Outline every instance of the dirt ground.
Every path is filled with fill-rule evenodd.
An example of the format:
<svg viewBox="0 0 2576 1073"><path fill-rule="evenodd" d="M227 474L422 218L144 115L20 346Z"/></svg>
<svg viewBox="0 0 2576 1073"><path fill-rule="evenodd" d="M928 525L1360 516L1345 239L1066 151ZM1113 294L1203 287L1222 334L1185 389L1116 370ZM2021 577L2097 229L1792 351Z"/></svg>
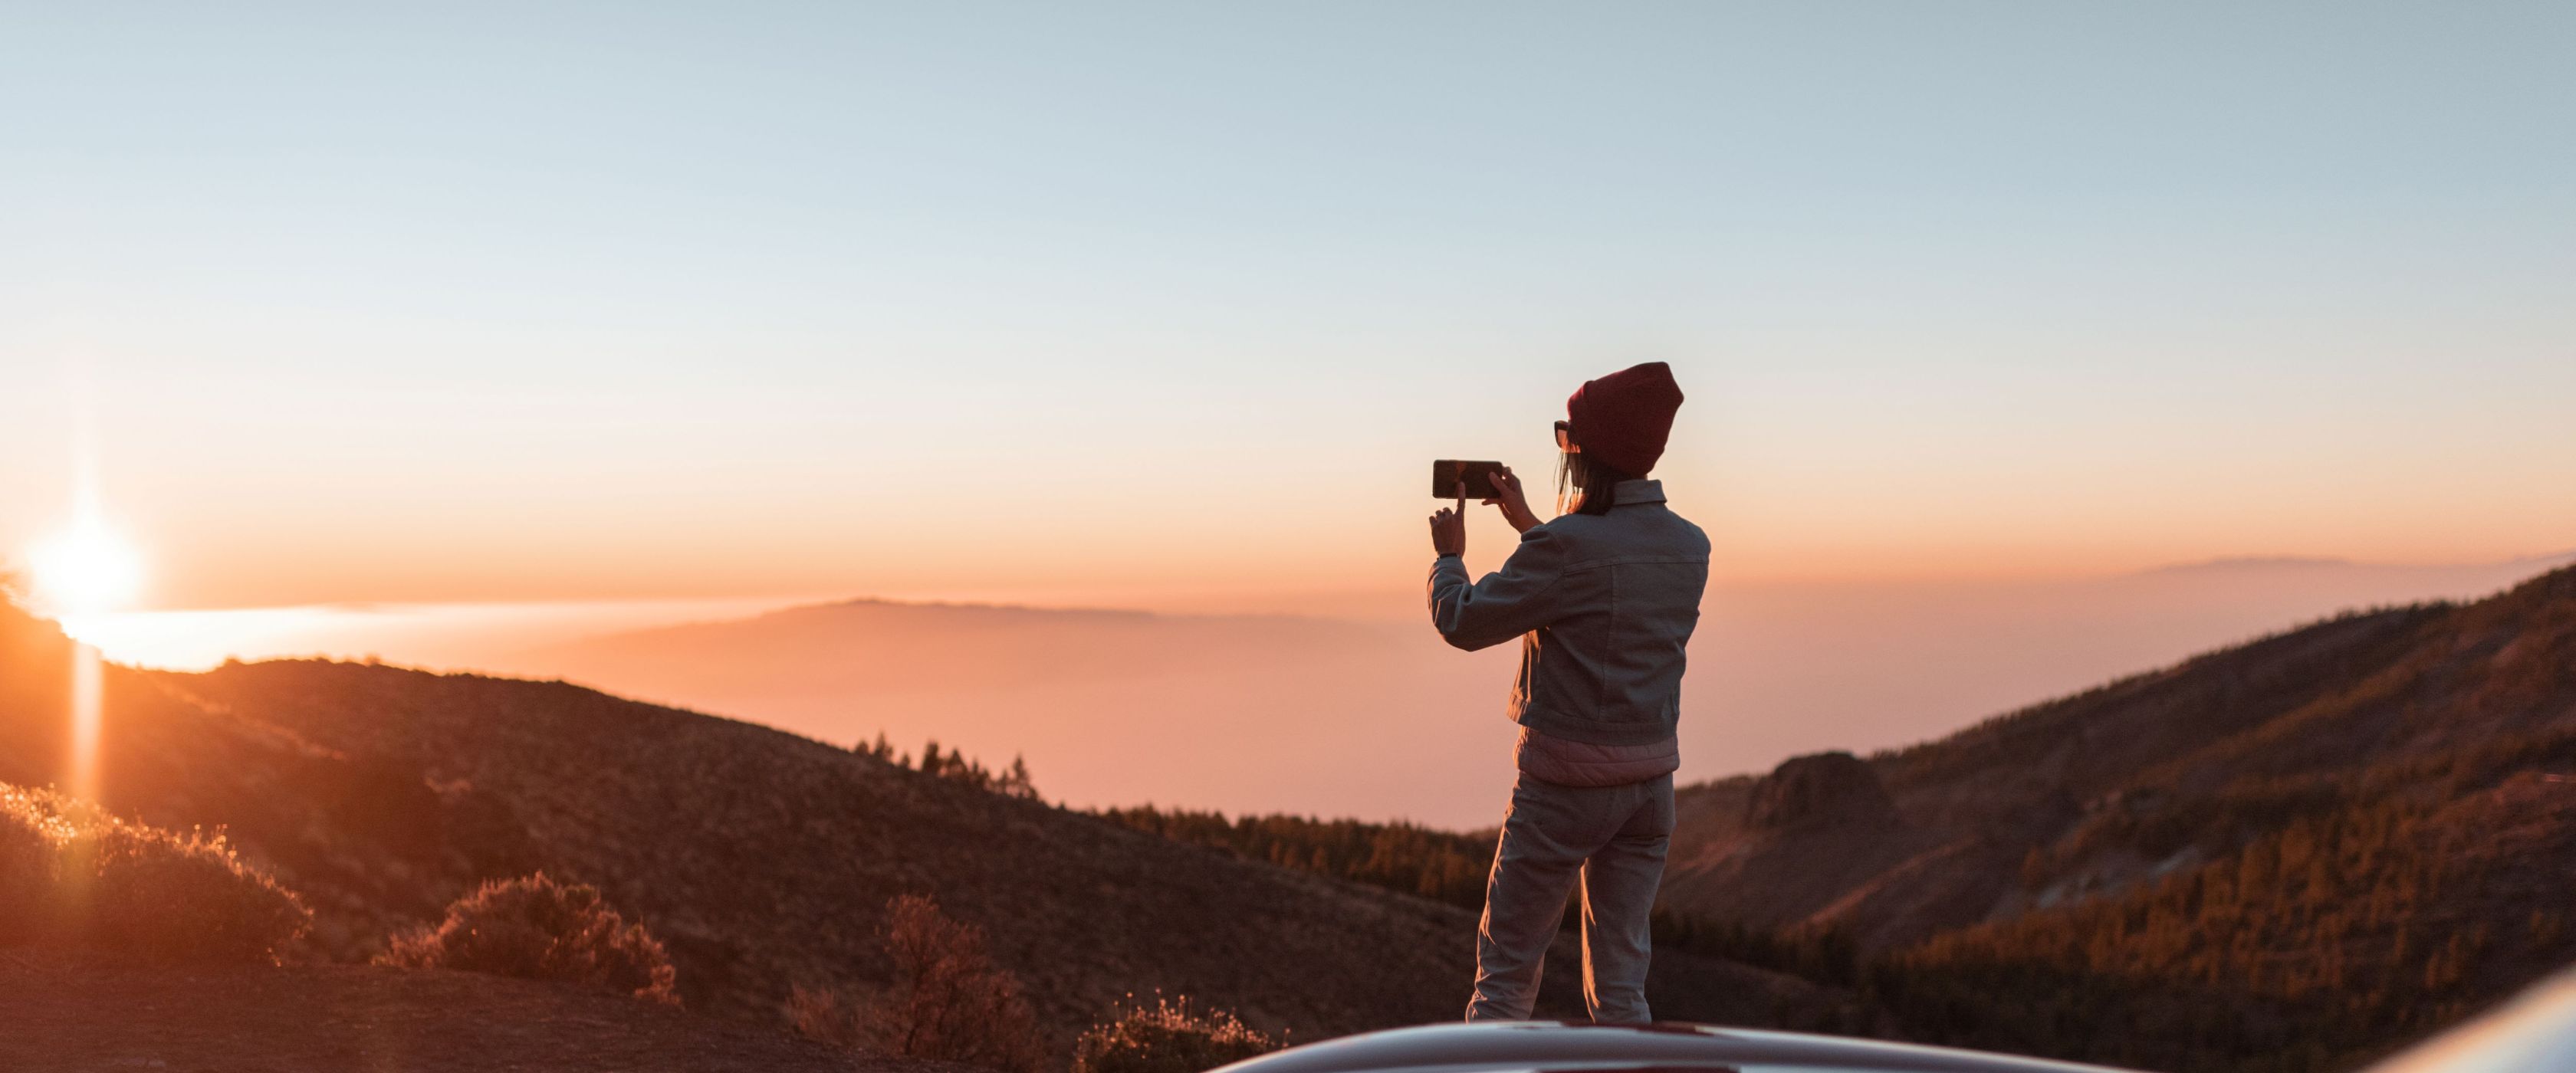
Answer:
<svg viewBox="0 0 2576 1073"><path fill-rule="evenodd" d="M962 1066L849 1056L778 1031L721 1021L602 992L473 974L360 966L173 968L127 965L21 951L0 951L0 1070L15 1072L156 1070L196 1073L443 1073L447 1071L622 1071L954 1073Z"/></svg>

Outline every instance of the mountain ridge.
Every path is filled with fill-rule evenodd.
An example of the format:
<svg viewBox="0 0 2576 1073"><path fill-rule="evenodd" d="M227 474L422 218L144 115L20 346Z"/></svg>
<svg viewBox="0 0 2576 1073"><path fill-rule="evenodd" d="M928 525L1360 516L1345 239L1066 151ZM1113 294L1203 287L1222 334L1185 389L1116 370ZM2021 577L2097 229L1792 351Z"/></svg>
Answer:
<svg viewBox="0 0 2576 1073"><path fill-rule="evenodd" d="M2436 1028L2576 957L2576 935L2564 923L2564 862L2576 858L2576 785L2543 778L2576 767L2576 567L2565 567L2485 599L2351 612L2005 713L1940 739L1836 762L1845 781L1893 799L1891 813L1799 827L1791 838L1755 820L1799 766L1685 787L1664 898L1667 908L1761 929L1846 935L1886 972L1878 991L1908 1027L1966 1043L2148 1066L2235 1066L2272 1047L2296 1057L2284 1069L2334 1068ZM2177 1026L2169 1036L2087 1038L2081 1033L2122 1018ZM2490 851L2506 832L2521 854Z"/></svg>

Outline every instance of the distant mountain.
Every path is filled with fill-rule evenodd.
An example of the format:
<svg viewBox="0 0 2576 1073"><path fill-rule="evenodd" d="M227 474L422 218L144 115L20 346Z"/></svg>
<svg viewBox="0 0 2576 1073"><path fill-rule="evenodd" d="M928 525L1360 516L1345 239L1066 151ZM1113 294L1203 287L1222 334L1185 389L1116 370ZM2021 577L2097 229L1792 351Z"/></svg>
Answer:
<svg viewBox="0 0 2576 1073"><path fill-rule="evenodd" d="M2285 597L2307 594L2330 594L2345 607L2357 608L2381 604L2411 603L2433 598L2473 598L2490 594L2537 575L2576 563L2576 551L2486 563L2456 564L2402 564L2368 563L2329 557L2275 556L2242 556L2176 564L2145 570L2114 581L2137 585L2209 583L2250 592Z"/></svg>
<svg viewBox="0 0 2576 1073"><path fill-rule="evenodd" d="M2168 1067L2196 1067L2278 1046L2305 1057L2282 1068L2317 1068L2432 1028L2576 959L2576 920L2566 892L2576 858L2576 568L2562 569L2481 601L2351 613L1998 717L1935 742L1860 758L1833 754L1791 760L1773 772L1688 787L1663 896L1669 908L1763 929L1839 930L1902 969L1881 992L1919 1031L1936 1030L1959 1042ZM2102 1036L2107 1022L2167 1023L2167 1035ZM1958 1001L2014 1011L1962 1026ZM1936 1002L1900 992L1960 988Z"/></svg>
<svg viewBox="0 0 2576 1073"><path fill-rule="evenodd" d="M2289 556L2233 556L2152 568L2137 572L2142 576L2174 575L2200 573L2235 573L2280 572L2327 569L2403 570L2405 567L2369 567L2352 560L2333 557Z"/></svg>
<svg viewBox="0 0 2576 1073"><path fill-rule="evenodd" d="M1500 717L1516 653L1512 645L1468 655L1444 646L1424 623L923 604L865 600L793 608L756 616L623 632L496 655L472 665L505 674L570 680L624 695L737 715L839 743L887 732L906 750L931 737L1001 762L1022 752L1050 792L1082 805L1181 804L1199 808L1417 819L1458 828L1495 823L1508 783L1511 730ZM2053 695L2341 610L2486 595L2542 571L2546 561L2427 567L2243 558L2113 577L2048 581L1718 585L1707 595L1684 694L1684 770L1695 777L1765 768L1786 757L1835 747L1863 751L1932 737L2033 697Z"/></svg>
<svg viewBox="0 0 2576 1073"><path fill-rule="evenodd" d="M2233 556L2167 565L2137 572L2141 576L2223 573L2237 574L2335 571L2392 578L2415 577L2440 577L2459 584L2508 583L2576 561L2576 551L2484 563L2431 565L2370 563L2330 556L2261 555Z"/></svg>
<svg viewBox="0 0 2576 1073"><path fill-rule="evenodd" d="M787 609L744 619L633 631L536 649L497 663L506 673L562 678L629 696L750 718L826 740L848 742L887 732L902 749L918 750L926 738L1001 762L1023 753L1049 794L1083 804L1179 803L1232 809L1388 816L1475 803L1479 818L1498 807L1509 778L1509 737L1500 712L1513 652L1457 653L1425 626L1277 616L1216 616L860 600Z"/></svg>
<svg viewBox="0 0 2576 1073"><path fill-rule="evenodd" d="M578 686L316 661L273 661L186 675L106 666L99 796L111 809L161 827L222 829L244 858L269 870L313 907L318 955L359 961L481 880L536 871L594 884L668 945L690 1009L774 1025L794 984L867 994L894 971L875 935L886 900L900 893L931 893L954 916L987 929L997 958L1028 981L1040 1017L1062 1044L1130 993L1185 993L1303 1038L1458 1016L1470 985L1475 917L1455 907L1178 843L1084 814L990 793L767 727L610 697ZM49 624L0 606L0 782L69 784L72 645ZM1849 1001L1787 976L1679 954L1659 962L1653 994L1674 1015L1748 1023L1820 1023ZM1580 1010L1577 973L1552 973L1547 1008Z"/></svg>

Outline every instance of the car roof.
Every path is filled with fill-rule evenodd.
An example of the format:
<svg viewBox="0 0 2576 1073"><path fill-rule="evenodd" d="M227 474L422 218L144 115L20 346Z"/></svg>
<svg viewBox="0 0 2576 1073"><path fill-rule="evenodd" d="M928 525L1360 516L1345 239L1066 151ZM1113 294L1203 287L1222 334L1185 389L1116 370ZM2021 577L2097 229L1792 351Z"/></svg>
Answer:
<svg viewBox="0 0 2576 1073"><path fill-rule="evenodd" d="M2368 1073L2568 1073L2576 1068L2576 970L2570 970L2529 989L2501 1009L2369 1069Z"/></svg>
<svg viewBox="0 0 2576 1073"><path fill-rule="evenodd" d="M2102 1073L2108 1067L1865 1039L1672 1023L1635 1026L1544 1021L1433 1025L1339 1037L1223 1066L1225 1073L1523 1073L1570 1073L1587 1069L1631 1073L1725 1069L1870 1073ZM2367 1073L2569 1073L2576 1070L2576 968L2531 988L2501 1009L2370 1068Z"/></svg>
<svg viewBox="0 0 2576 1073"><path fill-rule="evenodd" d="M2099 1073L2104 1067L1900 1043L1808 1034L1677 1024L1630 1026L1559 1022L1487 1022L1398 1029L1322 1041L1224 1067L1231 1073L1353 1073L1434 1069L1455 1073L1477 1070L1688 1069L1802 1069L1890 1073Z"/></svg>

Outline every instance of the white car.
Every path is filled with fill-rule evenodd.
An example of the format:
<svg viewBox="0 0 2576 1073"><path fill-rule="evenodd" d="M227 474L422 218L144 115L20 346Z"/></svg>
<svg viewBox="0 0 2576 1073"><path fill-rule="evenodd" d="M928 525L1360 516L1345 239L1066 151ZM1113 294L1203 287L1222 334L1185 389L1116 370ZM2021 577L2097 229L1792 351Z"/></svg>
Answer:
<svg viewBox="0 0 2576 1073"><path fill-rule="evenodd" d="M1307 1044L1222 1067L1222 1073L1761 1073L2111 1073L2105 1067L1973 1051L1831 1036L1682 1024L1616 1026L1558 1022L1490 1022L1417 1027L1364 1034ZM2372 1067L2367 1073L2576 1073L2576 970L2536 986L2504 1008Z"/></svg>

